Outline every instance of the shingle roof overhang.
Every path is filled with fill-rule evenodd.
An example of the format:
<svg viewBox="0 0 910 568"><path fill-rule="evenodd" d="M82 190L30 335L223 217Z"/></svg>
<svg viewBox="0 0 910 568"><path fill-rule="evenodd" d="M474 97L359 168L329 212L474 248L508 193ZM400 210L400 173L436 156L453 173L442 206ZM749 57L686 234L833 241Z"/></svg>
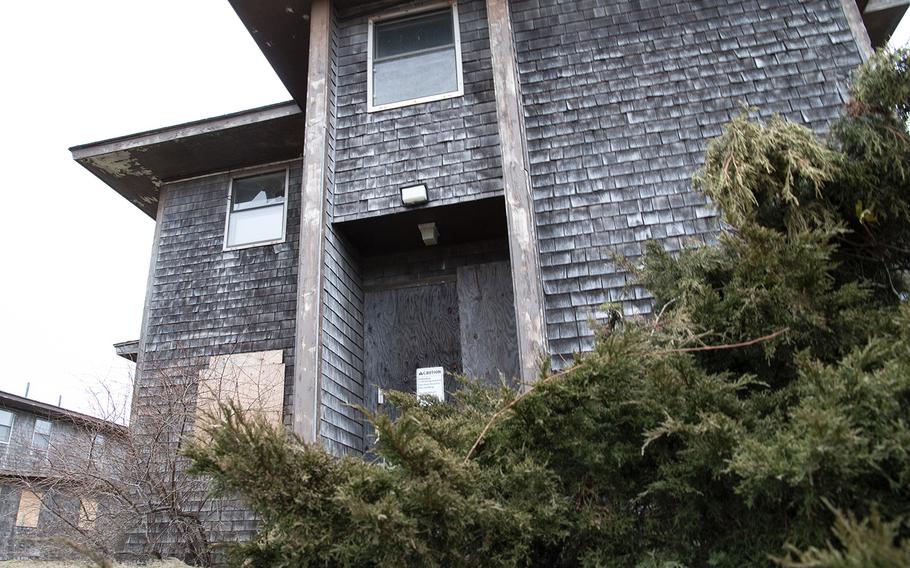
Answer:
<svg viewBox="0 0 910 568"><path fill-rule="evenodd" d="M292 101L216 117L69 148L75 160L152 218L156 216L159 189L162 183L195 176L294 158L303 154L304 117L296 103Z"/></svg>
<svg viewBox="0 0 910 568"><path fill-rule="evenodd" d="M306 99L308 64L310 0L229 0L231 5L293 98L304 109ZM344 12L366 4L376 5L377 1L351 0L333 0L333 6L338 12Z"/></svg>

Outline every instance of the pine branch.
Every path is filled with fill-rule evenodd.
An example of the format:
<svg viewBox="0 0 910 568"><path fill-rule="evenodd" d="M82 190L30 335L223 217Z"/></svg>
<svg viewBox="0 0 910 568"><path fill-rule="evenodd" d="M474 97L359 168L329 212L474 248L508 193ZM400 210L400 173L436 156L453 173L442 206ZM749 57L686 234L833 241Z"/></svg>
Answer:
<svg viewBox="0 0 910 568"><path fill-rule="evenodd" d="M576 365L552 375L541 381L511 401L491 417L477 438L464 459L465 464L469 461L480 444L493 425L509 410L522 400L532 393L541 385L551 382L568 374L578 369L581 365ZM746 347L769 341L789 331L789 326L770 334L748 341L732 344L728 344L690 348L683 348L657 351L656 354L685 353L734 349Z"/></svg>

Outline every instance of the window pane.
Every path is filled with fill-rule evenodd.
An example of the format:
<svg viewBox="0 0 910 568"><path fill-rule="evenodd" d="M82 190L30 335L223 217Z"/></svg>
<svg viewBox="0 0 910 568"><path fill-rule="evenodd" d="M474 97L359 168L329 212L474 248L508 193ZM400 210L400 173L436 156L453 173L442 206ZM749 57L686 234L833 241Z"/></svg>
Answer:
<svg viewBox="0 0 910 568"><path fill-rule="evenodd" d="M233 180L232 211L238 211L257 207L283 203L285 194L285 183L286 175L284 171L283 171Z"/></svg>
<svg viewBox="0 0 910 568"><path fill-rule="evenodd" d="M233 212L230 216L228 232L228 246L234 246L281 239L283 235L283 223L284 205L277 205Z"/></svg>
<svg viewBox="0 0 910 568"><path fill-rule="evenodd" d="M49 434L51 430L51 422L49 421L37 419L35 425L35 432L43 434Z"/></svg>
<svg viewBox="0 0 910 568"><path fill-rule="evenodd" d="M452 92L458 90L455 49L449 49L381 62L373 62L373 102L375 106Z"/></svg>
<svg viewBox="0 0 910 568"><path fill-rule="evenodd" d="M0 443L9 443L11 436L11 432L14 419L14 413L4 410L0 410Z"/></svg>
<svg viewBox="0 0 910 568"><path fill-rule="evenodd" d="M38 450L44 450L48 449L49 445L49 435L39 434L36 433L33 438L32 447Z"/></svg>
<svg viewBox="0 0 910 568"><path fill-rule="evenodd" d="M46 450L49 446L51 427L51 422L49 421L37 419L35 423L35 427L32 442L32 447L39 450Z"/></svg>
<svg viewBox="0 0 910 568"><path fill-rule="evenodd" d="M97 469L101 469L102 461L104 455L105 437L101 434L95 434L93 438L92 445L90 452L90 461Z"/></svg>
<svg viewBox="0 0 910 568"><path fill-rule="evenodd" d="M374 26L374 61L381 59L403 55L417 51L446 46L454 45L453 22L452 10L448 8L443 10L399 19L377 22Z"/></svg>

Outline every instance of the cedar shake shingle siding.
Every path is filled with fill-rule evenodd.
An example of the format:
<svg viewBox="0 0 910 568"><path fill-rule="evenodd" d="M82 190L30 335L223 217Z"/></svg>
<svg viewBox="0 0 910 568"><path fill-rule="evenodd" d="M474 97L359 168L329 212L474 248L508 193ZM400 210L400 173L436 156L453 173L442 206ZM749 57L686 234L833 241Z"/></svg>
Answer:
<svg viewBox="0 0 910 568"><path fill-rule="evenodd" d="M199 374L215 356L282 350L285 367L284 404L284 424L290 425L292 418L292 399L301 169L300 159L265 167L262 171L289 169L288 202L285 242L230 251L223 250L229 185L232 176L247 175L245 171L233 174L223 173L167 184L159 206L159 234L150 283L147 326L134 396L135 414L131 427L141 434L147 416L157 419L148 409L162 404L162 380L188 385L188 392L194 393ZM214 542L252 537L256 527L255 516L235 501L219 499L206 501L202 516L208 537ZM181 555L185 545L179 534L153 526L152 530L164 554ZM129 534L127 550L140 552L146 545L143 533ZM207 496L202 492L187 497L202 502Z"/></svg>
<svg viewBox="0 0 910 568"><path fill-rule="evenodd" d="M464 0L458 3L465 96L367 114L367 51L368 17L419 4L408 3L351 15L341 14L338 19L338 49L337 134L334 221L343 221L402 210L399 188L419 183L427 184L430 203L434 206L503 194L502 176L485 0Z"/></svg>
<svg viewBox="0 0 910 568"><path fill-rule="evenodd" d="M780 0L732 1L516 0L510 3L523 100L541 257L549 345L556 364L594 345L588 319L602 303L623 301L626 314L648 313L652 304L641 289L622 295L627 276L611 262L611 255L639 256L644 242L655 238L674 251L691 239L703 240L716 230L715 214L702 196L692 191L689 179L701 164L706 144L744 104L757 106L764 117L774 112L822 131L836 115L846 96L845 86L849 71L862 61L839 0L789 1Z"/></svg>
<svg viewBox="0 0 910 568"><path fill-rule="evenodd" d="M143 360L139 370L141 380L136 391L140 404L147 392L153 397L158 373L167 367L190 360L204 366L212 356L283 349L287 380L285 388L286 413L290 411L290 380L292 376L296 291L297 250L301 169L299 160L274 166L275 170L290 167L286 237L283 243L229 251L223 251L230 174L219 174L169 184L165 190L157 254L153 264Z"/></svg>
<svg viewBox="0 0 910 568"><path fill-rule="evenodd" d="M360 414L352 405L362 405L364 400L363 359L363 298L359 259L356 251L332 224L337 202L336 175L337 133L338 53L338 22L333 18L330 46L328 151L326 173L326 215L322 309L322 337L320 401L320 436L325 447L336 455L359 454L363 451L363 422Z"/></svg>

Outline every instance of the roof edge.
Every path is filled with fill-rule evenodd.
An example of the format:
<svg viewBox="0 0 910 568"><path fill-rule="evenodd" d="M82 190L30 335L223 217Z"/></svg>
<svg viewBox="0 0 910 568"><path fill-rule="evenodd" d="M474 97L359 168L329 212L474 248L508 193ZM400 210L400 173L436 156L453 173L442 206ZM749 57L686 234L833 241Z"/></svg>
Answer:
<svg viewBox="0 0 910 568"><path fill-rule="evenodd" d="M275 119L293 115L301 112L297 103L292 100L236 112L131 134L78 145L69 148L74 160L78 160L119 151L191 137L197 135Z"/></svg>
<svg viewBox="0 0 910 568"><path fill-rule="evenodd" d="M12 394L4 391L0 391L0 402L11 408L25 411L47 417L70 420L77 423L94 425L99 429L122 434L127 434L128 426L79 412L60 407Z"/></svg>

